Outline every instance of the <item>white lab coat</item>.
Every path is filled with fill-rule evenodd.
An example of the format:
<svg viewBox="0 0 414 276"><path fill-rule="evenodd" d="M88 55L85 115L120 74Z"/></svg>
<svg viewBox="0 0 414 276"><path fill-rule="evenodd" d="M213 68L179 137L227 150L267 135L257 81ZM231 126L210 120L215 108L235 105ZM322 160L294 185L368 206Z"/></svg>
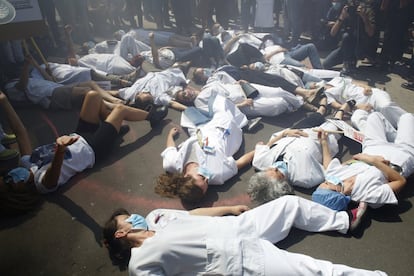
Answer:
<svg viewBox="0 0 414 276"><path fill-rule="evenodd" d="M317 137L317 133L310 129L303 130L308 133L309 137L285 137L276 142L275 146L271 147L264 145L256 145L253 162L253 166L257 169L264 170L272 166L272 165L280 155L284 154L283 160L288 163L288 180L293 185L306 188L310 188L316 186L324 181L324 170L322 164L322 150ZM332 156L338 152L338 146L337 142L338 136L330 134L328 137L329 148ZM326 130L336 130L336 127L330 123L325 123L320 126Z"/></svg>
<svg viewBox="0 0 414 276"><path fill-rule="evenodd" d="M84 56L78 60L78 65L84 67L90 68L100 73L106 75L104 74L125 75L133 72L137 69L133 66L126 60L120 56L113 54L89 54Z"/></svg>
<svg viewBox="0 0 414 276"><path fill-rule="evenodd" d="M203 142L208 138L208 146L215 149L213 154L205 151L199 146L196 147L196 154L199 165L208 169L212 174L208 184L215 185L220 185L233 176L237 174L238 170L236 162L232 156L239 150L242 142L242 131L238 121L236 121L230 108L226 107L233 104L221 96L217 96L214 102L213 117L210 121L202 125L198 126L197 130ZM191 145L195 142L198 146L196 133L189 132L193 134L185 141L177 147L167 147L161 154L163 161L163 168L169 172L182 172L184 168L187 153L191 150Z"/></svg>
<svg viewBox="0 0 414 276"><path fill-rule="evenodd" d="M294 95L278 87L270 87L251 83L259 91L259 95L253 99L253 106L246 106L238 108L246 115L254 117L255 116L276 116L286 112L292 112L303 106L303 101L302 97ZM240 85L230 76L224 72L218 72L214 78L210 78L208 83L205 85L195 101L195 106L198 108L205 109L206 105L205 104L212 95L221 95L229 99L236 105L244 101L246 97Z"/></svg>
<svg viewBox="0 0 414 276"><path fill-rule="evenodd" d="M159 72L151 72L142 78L138 79L131 87L123 88L119 90L119 96L123 99L132 103L135 102L135 96L142 92L147 92L151 94L154 99L154 103L158 105L163 105L167 106L172 99L173 95L168 90L185 82L186 80L185 76L180 69L176 68L172 68Z"/></svg>
<svg viewBox="0 0 414 276"><path fill-rule="evenodd" d="M194 216L182 211L160 209L152 211L146 218L150 230L155 230L155 235L145 240L139 248L132 248L128 271L131 276L162 275L179 275L183 276L206 275L244 275L248 276L281 275L386 275L382 272L362 270L315 259L305 255L289 253L272 245L282 240L288 235L292 226L311 232L332 231L346 232L349 226L349 219L346 212L336 212L326 207L303 198L292 196L284 196L248 211L238 216L211 217L207 216Z"/></svg>

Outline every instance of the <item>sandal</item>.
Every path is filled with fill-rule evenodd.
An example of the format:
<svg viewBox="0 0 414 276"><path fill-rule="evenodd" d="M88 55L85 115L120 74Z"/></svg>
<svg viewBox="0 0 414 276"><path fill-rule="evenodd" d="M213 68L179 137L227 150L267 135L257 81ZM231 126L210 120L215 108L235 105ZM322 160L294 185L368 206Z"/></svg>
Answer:
<svg viewBox="0 0 414 276"><path fill-rule="evenodd" d="M310 104L309 102L305 101L302 106L302 108L308 111L315 112L317 112L318 108L314 105Z"/></svg>
<svg viewBox="0 0 414 276"><path fill-rule="evenodd" d="M353 114L343 109L338 109L338 110L334 112L333 116L334 118L332 119L341 120L337 118L334 117L336 116L338 112L343 112L342 120L345 120L345 116L349 117L353 116L351 115Z"/></svg>
<svg viewBox="0 0 414 276"><path fill-rule="evenodd" d="M315 106L318 105L318 104L322 98L326 97L325 92L324 94L325 89L324 87L320 87L317 91L315 95L312 97L307 98L306 101L311 104Z"/></svg>
<svg viewBox="0 0 414 276"><path fill-rule="evenodd" d="M322 115L321 113L321 115L325 116L330 113L330 110L328 105L324 104L319 104L318 109L319 111L319 108L324 107L324 111Z"/></svg>

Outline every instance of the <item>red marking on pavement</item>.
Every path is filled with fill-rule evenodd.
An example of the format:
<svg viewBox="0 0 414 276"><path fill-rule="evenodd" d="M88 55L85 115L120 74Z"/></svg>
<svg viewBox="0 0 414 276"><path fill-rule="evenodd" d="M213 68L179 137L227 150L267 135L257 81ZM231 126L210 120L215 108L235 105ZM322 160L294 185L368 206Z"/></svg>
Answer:
<svg viewBox="0 0 414 276"><path fill-rule="evenodd" d="M114 208L120 206L130 206L137 209L143 209L150 210L159 208L178 209L184 209L180 201L160 198L161 199L152 198L125 193L103 184L95 181L86 180L82 180L75 185L79 187L84 191L86 189L97 198L103 198L107 203L112 204ZM243 204L249 205L251 203L248 195L243 193L230 198L221 199L214 203L214 206L236 205Z"/></svg>
<svg viewBox="0 0 414 276"><path fill-rule="evenodd" d="M57 138L59 137L59 133L58 133L57 129L51 120L42 112L41 111L41 116L46 123L48 124L55 136Z"/></svg>

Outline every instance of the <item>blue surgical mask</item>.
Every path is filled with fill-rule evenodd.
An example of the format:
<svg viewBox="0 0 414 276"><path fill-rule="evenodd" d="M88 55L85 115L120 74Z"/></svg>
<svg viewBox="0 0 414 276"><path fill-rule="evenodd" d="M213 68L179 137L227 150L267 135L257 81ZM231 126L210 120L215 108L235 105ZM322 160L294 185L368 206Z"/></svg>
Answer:
<svg viewBox="0 0 414 276"><path fill-rule="evenodd" d="M339 185L342 184L341 178L340 180L337 176L329 175L327 175L325 178L326 181L335 185Z"/></svg>
<svg viewBox="0 0 414 276"><path fill-rule="evenodd" d="M29 179L30 175L30 171L28 169L21 167L19 167L9 171L7 175L12 179L14 183L24 182L25 184Z"/></svg>
<svg viewBox="0 0 414 276"><path fill-rule="evenodd" d="M137 214L132 214L124 221L132 224L132 229L137 230L148 230L148 226L145 220L145 218Z"/></svg>
<svg viewBox="0 0 414 276"><path fill-rule="evenodd" d="M286 178L288 175L288 167L286 162L282 161L277 161L275 162L274 162L272 167L277 168Z"/></svg>
<svg viewBox="0 0 414 276"><path fill-rule="evenodd" d="M211 174L209 170L207 168L199 166L198 169L198 174L202 175L203 176L208 180L211 178Z"/></svg>
<svg viewBox="0 0 414 276"><path fill-rule="evenodd" d="M213 72L213 70L209 68L204 68L203 71L203 75L208 78L212 76Z"/></svg>

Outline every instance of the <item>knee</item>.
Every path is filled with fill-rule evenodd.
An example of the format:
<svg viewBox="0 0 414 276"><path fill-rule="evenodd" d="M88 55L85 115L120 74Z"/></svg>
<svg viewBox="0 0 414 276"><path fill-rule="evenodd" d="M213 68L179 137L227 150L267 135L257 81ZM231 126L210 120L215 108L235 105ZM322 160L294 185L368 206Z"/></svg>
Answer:
<svg viewBox="0 0 414 276"><path fill-rule="evenodd" d="M121 103L117 104L114 104L114 106L112 112L121 113L122 113L126 110L126 106L124 104L120 104Z"/></svg>
<svg viewBox="0 0 414 276"><path fill-rule="evenodd" d="M100 93L94 90L88 90L90 91L86 92L85 98L91 99L95 99L99 98L100 100L101 96Z"/></svg>

